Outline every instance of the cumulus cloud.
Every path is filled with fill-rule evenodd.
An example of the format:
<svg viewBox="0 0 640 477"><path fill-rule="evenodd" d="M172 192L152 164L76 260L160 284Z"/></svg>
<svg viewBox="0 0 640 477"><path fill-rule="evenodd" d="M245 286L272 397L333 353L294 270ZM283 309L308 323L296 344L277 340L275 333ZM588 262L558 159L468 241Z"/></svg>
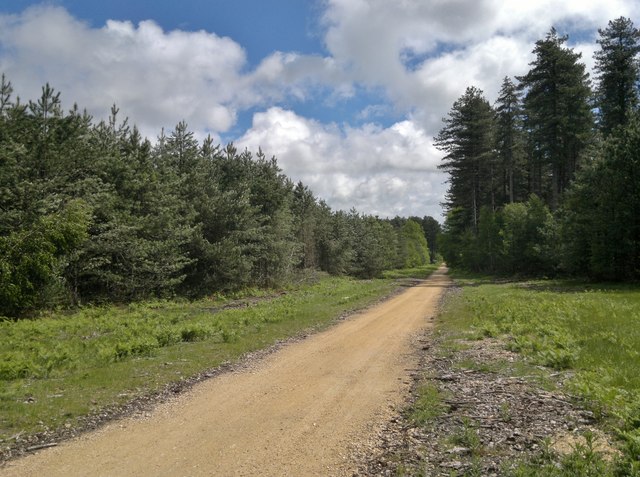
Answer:
<svg viewBox="0 0 640 477"><path fill-rule="evenodd" d="M234 101L238 94L237 86L242 80L240 73L246 62L244 49L232 40L207 32L164 32L154 21L144 21L137 25L124 21L108 21L104 27L95 29L76 19L61 7L32 7L20 15L0 16L0 44L2 48L0 68L12 81L20 93L29 98L37 98L41 86L47 81L63 93L63 98L70 98L99 117L104 117L112 104L116 103L146 131L157 135L160 126L171 127L184 118L196 129L226 131L235 123L236 112Z"/></svg>
<svg viewBox="0 0 640 477"><path fill-rule="evenodd" d="M581 42L575 49L584 52L584 61L591 68L591 56L597 28L606 26L606 22L622 15L632 17L640 13L640 6L630 0L614 0L607 2L574 0L568 1L546 0L534 2L506 2L499 0L408 0L400 2L381 0L328 0L323 19L326 30L326 46L335 61L346 66L356 82L383 86L398 108L410 113L433 136L441 124L440 120L453 102L471 85L481 88L490 100L494 100L503 77L521 75L527 72L534 43L555 26L562 31L591 32L591 43Z"/></svg>
<svg viewBox="0 0 640 477"><path fill-rule="evenodd" d="M295 53L295 44L290 51L275 51L256 65L248 65L245 50L235 40L205 31L165 31L151 20L135 24L125 21L110 21L96 29L71 16L64 8L45 6L30 8L17 15L0 15L0 70L9 76L21 98L35 98L46 81L62 92L63 100L77 103L99 118L105 117L114 102L147 135L154 137L162 127L170 128L183 118L200 138L210 132L214 137L237 128L238 114L248 110L257 110L252 125L237 142L253 150L260 146L269 154L275 155L286 173L304 182L336 208L352 208L384 216L428 213L439 217L445 178L436 168L440 155L431 144L452 104L470 84L481 88L491 102L495 99L503 77L526 74L534 43L555 26L562 32L576 33L576 50L583 52L583 61L591 68L597 30L621 15L638 19L640 3L630 0L543 0L532 2L493 0L318 0L321 29L326 50L313 55ZM356 98L363 91L382 92L372 105L358 103L358 109L338 124L326 124L284 109L287 104L323 102L325 106ZM374 123L392 115L403 119L386 128Z"/></svg>
<svg viewBox="0 0 640 477"><path fill-rule="evenodd" d="M260 146L267 155L276 154L280 166L296 181L301 180L334 208L347 210L354 206L359 210L384 217L399 215L431 215L439 217L445 177L437 168L439 155L422 129L409 120L401 121L385 129L372 123L356 128L322 124L278 107L255 114L252 126L238 142L239 146L254 151Z"/></svg>

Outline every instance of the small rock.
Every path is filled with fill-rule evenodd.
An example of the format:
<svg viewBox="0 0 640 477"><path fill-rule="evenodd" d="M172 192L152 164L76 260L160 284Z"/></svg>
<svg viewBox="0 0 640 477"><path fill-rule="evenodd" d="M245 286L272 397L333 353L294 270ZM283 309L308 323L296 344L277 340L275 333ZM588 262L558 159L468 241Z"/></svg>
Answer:
<svg viewBox="0 0 640 477"><path fill-rule="evenodd" d="M463 447L455 447L447 451L448 453L452 454L456 454L460 455L467 454L471 452L469 448Z"/></svg>

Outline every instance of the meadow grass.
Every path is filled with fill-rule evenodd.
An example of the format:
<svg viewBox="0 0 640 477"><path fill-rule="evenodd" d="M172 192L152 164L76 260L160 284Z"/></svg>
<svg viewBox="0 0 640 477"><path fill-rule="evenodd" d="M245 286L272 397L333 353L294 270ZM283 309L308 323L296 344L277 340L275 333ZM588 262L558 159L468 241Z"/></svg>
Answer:
<svg viewBox="0 0 640 477"><path fill-rule="evenodd" d="M416 279L422 279L426 278L438 268L440 264L430 264L425 266L411 268L388 270L383 272L383 278L392 279L400 279L405 278Z"/></svg>
<svg viewBox="0 0 640 477"><path fill-rule="evenodd" d="M540 365L559 370L570 369L575 374L568 384L569 389L578 396L621 437L626 446L625 459L617 464L616 475L640 475L640 286L593 284L556 280L492 283L483 276L477 280L466 274L458 280L463 285L462 294L451 301L441 315L439 322L440 332L453 336L477 339L484 337L495 337L504 340L506 347L522 354L529 364ZM611 470L608 466L608 470L591 475L608 475ZM575 463L569 459L565 462L568 470ZM587 475L568 472L553 475ZM527 475L526 467L521 467L522 475Z"/></svg>
<svg viewBox="0 0 640 477"><path fill-rule="evenodd" d="M158 301L119 306L86 307L74 312L60 312L43 314L34 320L0 321L0 442L11 443L18 437L46 430L75 425L78 418L159 390L172 383L234 360L249 352L266 348L281 340L326 326L342 315L368 306L397 289L398 283L392 279L361 280L323 275L313 283L300 285L295 289L270 293L253 291L239 297L215 297L192 302Z"/></svg>

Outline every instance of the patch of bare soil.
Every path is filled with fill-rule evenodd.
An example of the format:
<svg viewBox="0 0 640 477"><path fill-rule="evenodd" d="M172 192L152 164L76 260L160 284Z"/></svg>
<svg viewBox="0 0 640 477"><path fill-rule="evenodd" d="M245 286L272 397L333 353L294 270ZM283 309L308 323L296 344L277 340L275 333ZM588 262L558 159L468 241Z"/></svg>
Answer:
<svg viewBox="0 0 640 477"><path fill-rule="evenodd" d="M447 411L424 426L416 425L410 418L406 410L398 412L377 434L370 442L356 449L355 454L360 463L357 476L427 475L431 476L470 475L495 476L504 475L516 461L522 461L544 452L561 455L573 451L576 445L584 443L584 434L592 434L595 438L595 450L611 455L616 453L609 436L597 429L595 420L591 412L581 408L578 403L562 391L562 382L569 376L558 373L546 375L554 381L555 391L545 390L536 376L518 376L513 367L520 357L504 349L504 345L493 339L459 342L456 351L444 349L442 340L428 330L423 340L420 370L415 373L411 399L415 400L419 384L426 381L436 385L442 396ZM449 293L458 293L457 289L451 287Z"/></svg>

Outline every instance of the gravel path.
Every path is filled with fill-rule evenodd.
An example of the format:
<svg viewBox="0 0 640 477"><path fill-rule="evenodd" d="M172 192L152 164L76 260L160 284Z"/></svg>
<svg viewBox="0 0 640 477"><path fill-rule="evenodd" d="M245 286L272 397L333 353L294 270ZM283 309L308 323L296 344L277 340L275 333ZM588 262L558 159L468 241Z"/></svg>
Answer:
<svg viewBox="0 0 640 477"><path fill-rule="evenodd" d="M359 441L381 427L404 401L411 385L411 373L418 365L418 337L431 325L442 291L450 283L442 268L429 278L383 304L348 319L325 331L300 342L293 343L255 363L248 369L223 374L198 384L185 394L159 406L145 418L136 417L116 421L99 430L63 444L7 463L0 471L1 476L125 476L228 475L249 476L352 475L356 468L349 457Z"/></svg>

